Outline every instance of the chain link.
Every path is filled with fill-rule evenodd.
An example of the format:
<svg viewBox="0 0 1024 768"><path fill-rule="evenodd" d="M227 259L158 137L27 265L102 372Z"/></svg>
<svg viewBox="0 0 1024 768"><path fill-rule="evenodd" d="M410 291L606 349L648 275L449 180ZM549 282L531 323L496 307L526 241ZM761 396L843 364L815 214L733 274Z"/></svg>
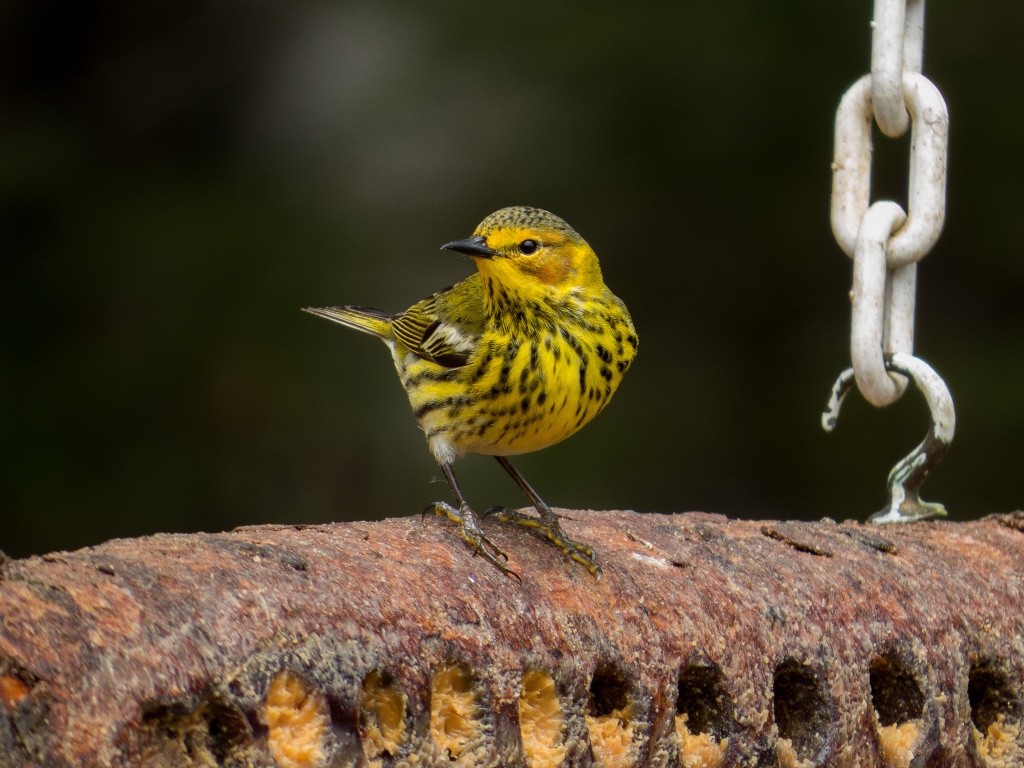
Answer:
<svg viewBox="0 0 1024 768"><path fill-rule="evenodd" d="M879 128L885 135L895 138L901 136L908 129L909 117L903 100L903 72L921 73L923 58L923 34L924 0L881 0L875 4L872 26L871 85L871 99Z"/></svg>
<svg viewBox="0 0 1024 768"><path fill-rule="evenodd" d="M904 73L902 80L902 103L910 110L912 130L908 199L908 222L893 238L889 245L887 258L891 268L921 259L937 241L944 223L949 113L940 92L925 76L915 73ZM848 255L853 256L859 227L869 204L870 194L872 147L871 124L875 114L872 97L872 76L866 75L855 83L843 96L836 117L832 199L832 228L839 245Z"/></svg>
<svg viewBox="0 0 1024 768"><path fill-rule="evenodd" d="M920 68L923 45L924 0L876 0L873 25L872 74L860 78L843 96L836 117L831 216L833 231L841 248L854 259L854 279L852 295L851 358L860 391L873 404L884 407L902 396L907 381L885 370L884 355L913 352L916 271L906 268L921 259L937 241L944 222L948 125L946 105L938 89L920 73L907 70L908 65ZM907 212L893 202L871 204L870 196L873 120L885 131L896 135L912 128Z"/></svg>
<svg viewBox="0 0 1024 768"><path fill-rule="evenodd" d="M894 270L888 269L886 261L886 248L891 236L907 219L899 204L882 200L872 205L864 215L859 231L853 272L851 358L858 388L866 398L876 406L885 406L902 396L907 384L905 379L890 376L885 367L885 356L898 352L912 355L916 274L916 262Z"/></svg>
<svg viewBox="0 0 1024 768"><path fill-rule="evenodd" d="M854 83L842 98L836 116L831 217L833 232L842 250L853 259L851 343L852 368L840 375L822 425L830 432L838 416L838 404L854 382L867 400L877 406L887 406L902 396L911 377L927 399L932 415L932 435L894 468L890 476L890 504L871 520L878 522L899 522L946 514L942 506L921 501L916 489L949 445L955 423L952 400L940 376L913 354L917 262L932 249L944 224L949 113L939 90L922 73L924 0L875 0L872 36L871 72ZM873 121L886 136L898 137L911 130L907 211L894 201L870 201Z"/></svg>

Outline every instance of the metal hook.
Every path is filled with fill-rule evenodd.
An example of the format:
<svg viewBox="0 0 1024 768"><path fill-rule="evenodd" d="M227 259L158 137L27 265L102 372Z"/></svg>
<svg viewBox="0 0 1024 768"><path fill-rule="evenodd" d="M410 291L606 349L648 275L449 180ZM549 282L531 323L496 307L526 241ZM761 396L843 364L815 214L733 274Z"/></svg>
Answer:
<svg viewBox="0 0 1024 768"><path fill-rule="evenodd" d="M909 354L897 353L885 358L885 369L910 377L925 397L931 414L931 427L921 443L893 467L888 476L889 502L885 508L868 519L873 523L901 523L946 516L947 512L943 504L923 501L918 491L930 472L940 461L948 449L955 431L955 414L951 395L942 378L925 362ZM854 370L850 368L843 371L835 382L826 408L822 415L822 426L826 432L832 432L836 426L842 401L855 383Z"/></svg>

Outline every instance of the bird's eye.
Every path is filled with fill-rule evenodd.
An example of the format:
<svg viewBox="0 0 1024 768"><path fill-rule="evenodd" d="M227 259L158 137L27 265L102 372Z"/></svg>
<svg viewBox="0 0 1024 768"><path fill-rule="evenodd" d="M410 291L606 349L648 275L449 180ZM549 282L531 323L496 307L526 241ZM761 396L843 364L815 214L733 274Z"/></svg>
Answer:
<svg viewBox="0 0 1024 768"><path fill-rule="evenodd" d="M518 250L525 255L529 255L533 253L538 249L539 245L535 240L527 239L519 243Z"/></svg>

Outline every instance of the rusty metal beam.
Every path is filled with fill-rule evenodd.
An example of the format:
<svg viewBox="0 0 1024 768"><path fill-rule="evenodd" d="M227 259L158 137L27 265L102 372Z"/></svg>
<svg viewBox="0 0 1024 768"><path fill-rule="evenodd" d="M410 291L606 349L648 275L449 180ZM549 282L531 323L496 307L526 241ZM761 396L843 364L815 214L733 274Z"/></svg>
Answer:
<svg viewBox="0 0 1024 768"><path fill-rule="evenodd" d="M1018 727L1024 708L1024 514L999 515L968 523L928 523L884 528L854 524L733 521L700 512L676 515L566 511L570 533L596 545L605 573L600 582L521 529L490 527L487 534L511 554L521 585L472 555L442 520L414 518L317 526L261 526L222 534L160 535L3 563L0 577L0 765L93 766L554 766L1007 766L1024 764L1024 735Z"/></svg>

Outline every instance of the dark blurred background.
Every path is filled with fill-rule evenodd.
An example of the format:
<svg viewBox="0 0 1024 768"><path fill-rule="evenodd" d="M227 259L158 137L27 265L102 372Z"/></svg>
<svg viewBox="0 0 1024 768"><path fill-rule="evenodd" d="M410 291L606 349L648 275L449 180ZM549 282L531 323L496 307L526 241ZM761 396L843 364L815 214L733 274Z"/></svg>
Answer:
<svg viewBox="0 0 1024 768"><path fill-rule="evenodd" d="M448 493L416 427L383 345L300 312L302 306L356 302L396 310L470 273L470 262L437 246L468 234L488 212L513 202L546 207L570 221L600 253L608 284L631 308L642 341L637 362L608 410L575 438L517 463L551 504L568 507L714 511L740 517L863 519L884 503L886 473L924 434L929 418L917 392L881 412L852 394L834 435L823 434L818 419L834 377L848 363L850 263L831 238L828 213L833 112L843 91L868 68L871 2L587 3L465 3L45 2L22 0L0 8L0 548L21 555L158 531L222 530L245 524L327 521L413 514ZM946 232L920 268L916 350L946 377L960 420L952 451L923 490L961 519L1019 508L1024 500L1021 448L1024 431L1024 92L1024 5L1017 0L929 4L924 69L947 98L952 120ZM457 469L477 507L521 503L518 491L490 459L469 456ZM908 141L877 140L875 193L904 201Z"/></svg>

